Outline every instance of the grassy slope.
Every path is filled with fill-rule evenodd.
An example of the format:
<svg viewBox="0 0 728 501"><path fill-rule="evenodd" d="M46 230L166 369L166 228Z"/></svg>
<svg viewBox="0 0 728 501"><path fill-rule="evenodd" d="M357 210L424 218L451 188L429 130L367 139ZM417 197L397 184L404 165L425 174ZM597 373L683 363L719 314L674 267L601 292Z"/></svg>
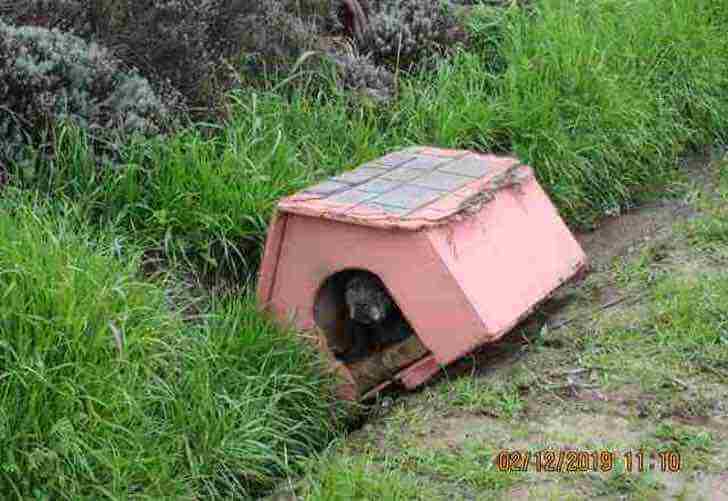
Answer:
<svg viewBox="0 0 728 501"><path fill-rule="evenodd" d="M169 303L169 289L138 278L139 254L133 251L123 258L116 257L112 239L95 235L71 214L59 219L59 208L25 199L17 204L7 192L0 213L0 388L0 491L5 500L15 495L50 495L53 499L86 497L119 499L129 495L150 498L253 493L270 485L273 476L293 472L298 458L309 453L327 441L335 430L336 415L314 356L285 333L278 332L257 314L249 296L214 305L208 315L193 324L184 323Z"/></svg>
<svg viewBox="0 0 728 501"><path fill-rule="evenodd" d="M147 141L125 150L123 167L93 174L81 140L68 135L66 159L35 173L28 183L73 195L98 219L119 221L149 246L163 247L170 256L195 258L196 263L227 271L254 268L274 201L308 183L372 159L386 151L413 143L491 150L511 150L536 168L539 178L569 223L588 227L601 215L615 213L631 202L642 186L669 176L677 156L688 148L726 139L728 116L728 65L725 15L718 0L568 2L544 0L533 14L477 9L469 21L475 34L471 52L461 52L434 72L402 78L400 100L385 108L361 106L327 88L239 94L233 97L232 118L213 139L192 128L164 141Z"/></svg>
<svg viewBox="0 0 728 501"><path fill-rule="evenodd" d="M224 272L254 270L268 219L277 197L394 148L413 143L514 151L535 167L542 182L571 224L590 225L599 214L612 213L628 203L635 189L670 174L677 154L692 146L725 139L728 78L726 15L718 0L572 2L544 0L535 15L480 10L472 19L476 47L441 65L437 71L402 79L400 99L386 110L358 105L330 90L250 93L234 95L232 119L212 138L193 128L166 139L138 142L123 151L119 168L93 169L82 138L65 129L63 155L56 163L24 171L23 185L60 198L67 194L91 228L32 202L0 209L0 260L5 294L0 310L2 427L4 457L0 471L0 492L7 495L32 492L122 497L130 489L140 495L252 492L270 485L275 474L290 473L298 456L326 442L334 426L327 413L326 383L317 377L313 357L257 316L250 297L212 307L211 318L192 325L182 322L164 299L164 286L139 280L139 248L162 251L169 257ZM125 333L128 344L121 358L114 352L111 324ZM122 243L122 258L111 251Z"/></svg>

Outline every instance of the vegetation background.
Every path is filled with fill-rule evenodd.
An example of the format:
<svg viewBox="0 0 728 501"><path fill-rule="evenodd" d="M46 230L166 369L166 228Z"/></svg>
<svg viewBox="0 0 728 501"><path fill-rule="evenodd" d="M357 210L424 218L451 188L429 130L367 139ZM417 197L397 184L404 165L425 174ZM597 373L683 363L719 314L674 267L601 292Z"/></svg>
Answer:
<svg viewBox="0 0 728 501"><path fill-rule="evenodd" d="M710 144L728 142L728 11L723 0L550 0L452 3L436 0L307 1L35 0L0 2L0 296L0 494L6 498L74 498L245 497L267 492L280 477L301 472L301 461L345 430L351 413L332 398L331 382L315 352L259 315L251 292L269 218L279 197L396 148L418 143L514 154L531 165L569 225L583 230L640 202L652 189L680 174L679 156Z"/></svg>

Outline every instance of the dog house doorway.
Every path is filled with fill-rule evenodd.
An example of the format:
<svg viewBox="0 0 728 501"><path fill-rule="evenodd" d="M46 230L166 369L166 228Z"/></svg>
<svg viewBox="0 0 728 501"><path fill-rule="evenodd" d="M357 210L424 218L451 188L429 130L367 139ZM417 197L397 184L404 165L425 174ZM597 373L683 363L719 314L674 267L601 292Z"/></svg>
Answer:
<svg viewBox="0 0 728 501"><path fill-rule="evenodd" d="M362 359L402 342L414 334L413 330L383 282L376 274L364 269L346 269L333 274L323 282L317 293L314 304L314 322L324 332L328 346L337 359L347 362ZM352 317L351 304L347 304L347 289L354 283L359 284L359 301L366 300L366 293L386 295L387 303L386 315L371 322L363 323ZM353 356L356 360L349 360ZM373 297L372 302L377 302Z"/></svg>

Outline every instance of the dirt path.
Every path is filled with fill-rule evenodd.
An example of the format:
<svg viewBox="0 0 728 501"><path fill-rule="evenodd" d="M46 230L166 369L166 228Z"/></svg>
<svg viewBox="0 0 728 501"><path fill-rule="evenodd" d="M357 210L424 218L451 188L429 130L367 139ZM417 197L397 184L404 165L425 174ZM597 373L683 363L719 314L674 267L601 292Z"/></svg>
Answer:
<svg viewBox="0 0 728 501"><path fill-rule="evenodd" d="M375 405L366 424L313 464L306 480L281 498L334 499L681 499L728 500L728 274L728 176L719 173L727 164L695 161L688 166L684 181L668 187L669 197L661 196L645 207L605 222L598 231L578 237L592 261L592 271L583 282L564 288L521 327L502 340L454 366L417 393L388 395ZM495 461L500 451L515 452L503 466L524 466L527 471L501 472Z"/></svg>

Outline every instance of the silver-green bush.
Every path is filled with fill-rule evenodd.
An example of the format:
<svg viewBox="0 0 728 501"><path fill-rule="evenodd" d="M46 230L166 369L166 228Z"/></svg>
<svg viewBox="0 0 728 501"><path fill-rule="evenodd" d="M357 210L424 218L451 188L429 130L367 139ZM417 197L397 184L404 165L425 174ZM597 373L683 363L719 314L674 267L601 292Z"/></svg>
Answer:
<svg viewBox="0 0 728 501"><path fill-rule="evenodd" d="M377 0L371 3L369 18L369 33L367 47L380 59L397 59L401 62L408 62L446 42L456 25L456 21L450 2L446 0Z"/></svg>
<svg viewBox="0 0 728 501"><path fill-rule="evenodd" d="M0 132L0 162L18 161L27 145L46 140L54 125L68 120L97 137L108 137L108 132L153 134L163 129L177 103L173 100L165 102L155 93L148 81L133 71L125 71L120 62L104 48L92 42L88 43L74 35L32 26L16 27L0 21Z"/></svg>
<svg viewBox="0 0 728 501"><path fill-rule="evenodd" d="M351 53L330 53L329 56L336 66L337 82L338 86L343 89L362 93L377 103L383 103L394 97L394 75L385 68L374 63L370 57Z"/></svg>
<svg viewBox="0 0 728 501"><path fill-rule="evenodd" d="M253 64L245 66L255 75L291 64L313 39L316 33L317 7L306 1L307 10L296 0L159 0L28 0L12 2L4 12L0 6L0 17L16 25L29 24L70 31L89 41L95 41L106 47L127 65L134 67L162 93L166 81L184 95L188 103L198 107L207 107L235 82L239 75L221 60L228 60L234 67L241 55Z"/></svg>

